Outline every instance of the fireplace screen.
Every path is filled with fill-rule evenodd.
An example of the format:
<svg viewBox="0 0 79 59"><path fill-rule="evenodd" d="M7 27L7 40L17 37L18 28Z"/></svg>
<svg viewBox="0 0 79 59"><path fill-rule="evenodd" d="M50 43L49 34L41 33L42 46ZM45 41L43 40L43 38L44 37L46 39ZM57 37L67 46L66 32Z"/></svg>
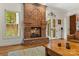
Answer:
<svg viewBox="0 0 79 59"><path fill-rule="evenodd" d="M32 27L31 30L31 37L33 38L37 37L41 37L41 27Z"/></svg>

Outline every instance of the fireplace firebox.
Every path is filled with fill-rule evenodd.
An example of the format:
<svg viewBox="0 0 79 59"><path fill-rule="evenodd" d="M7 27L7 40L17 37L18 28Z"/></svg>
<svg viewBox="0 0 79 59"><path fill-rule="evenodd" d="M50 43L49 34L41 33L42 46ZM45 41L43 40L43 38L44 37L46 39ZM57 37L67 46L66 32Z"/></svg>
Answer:
<svg viewBox="0 0 79 59"><path fill-rule="evenodd" d="M41 37L41 27L31 27L31 38L40 37Z"/></svg>

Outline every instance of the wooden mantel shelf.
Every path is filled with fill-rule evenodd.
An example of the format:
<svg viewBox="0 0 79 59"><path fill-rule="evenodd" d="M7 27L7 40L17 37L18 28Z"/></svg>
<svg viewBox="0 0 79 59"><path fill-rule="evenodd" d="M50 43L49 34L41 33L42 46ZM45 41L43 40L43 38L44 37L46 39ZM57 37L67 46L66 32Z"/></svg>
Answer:
<svg viewBox="0 0 79 59"><path fill-rule="evenodd" d="M70 44L70 49L67 49L66 47L66 43L65 45L66 41L64 40L52 40L48 43L50 44L47 44L43 45L46 47L46 51L49 55L53 55L53 53L56 57L57 55L60 56L79 56L79 43L74 42L70 42L68 41ZM61 42L61 47L58 47L58 43Z"/></svg>
<svg viewBox="0 0 79 59"><path fill-rule="evenodd" d="M22 44L26 45L39 44L44 44L49 42L49 38L43 37L38 37L36 38L32 38L24 39L24 43Z"/></svg>

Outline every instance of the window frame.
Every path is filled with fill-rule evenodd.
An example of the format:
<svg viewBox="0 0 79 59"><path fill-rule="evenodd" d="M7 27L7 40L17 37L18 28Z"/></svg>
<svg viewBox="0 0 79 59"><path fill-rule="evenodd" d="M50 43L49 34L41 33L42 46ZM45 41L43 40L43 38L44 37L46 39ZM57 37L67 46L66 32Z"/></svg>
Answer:
<svg viewBox="0 0 79 59"><path fill-rule="evenodd" d="M20 12L9 10L5 10L4 12L5 24L5 30L4 37L7 39L14 39L19 38L21 34L20 23ZM18 35L16 36L10 36L12 37L8 36L7 38L6 33L6 14L5 16L6 11L8 11L18 13L19 17L18 16L19 20L18 18L19 22L18 27ZM16 16L17 16L17 15L16 14Z"/></svg>

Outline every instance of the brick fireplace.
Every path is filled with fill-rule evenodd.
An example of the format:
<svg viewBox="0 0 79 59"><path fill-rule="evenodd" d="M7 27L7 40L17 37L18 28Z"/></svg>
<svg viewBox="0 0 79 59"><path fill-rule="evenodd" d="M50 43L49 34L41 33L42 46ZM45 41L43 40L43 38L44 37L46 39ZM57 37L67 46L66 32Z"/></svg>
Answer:
<svg viewBox="0 0 79 59"><path fill-rule="evenodd" d="M41 27L31 27L31 38L41 37Z"/></svg>
<svg viewBox="0 0 79 59"><path fill-rule="evenodd" d="M24 39L28 38L41 37L45 37L46 33L46 18L45 20L46 16L45 18L46 12L46 6L44 5L40 5L42 4L37 5L33 3L25 3L24 6Z"/></svg>

